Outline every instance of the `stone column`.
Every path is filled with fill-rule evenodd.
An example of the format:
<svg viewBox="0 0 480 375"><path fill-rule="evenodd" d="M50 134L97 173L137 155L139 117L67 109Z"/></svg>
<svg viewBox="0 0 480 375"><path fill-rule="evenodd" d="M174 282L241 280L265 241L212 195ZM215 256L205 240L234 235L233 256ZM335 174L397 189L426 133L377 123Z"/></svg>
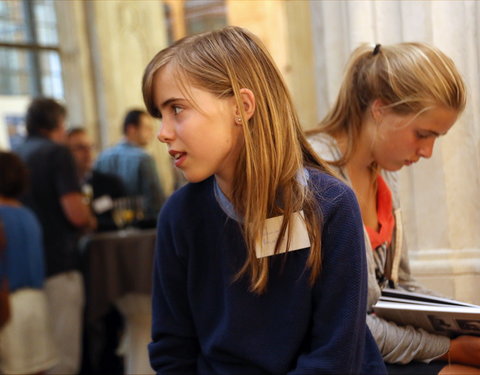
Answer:
<svg viewBox="0 0 480 375"><path fill-rule="evenodd" d="M478 19L480 8L476 2L467 2L435 1L428 5L427 18L430 24L442 25L449 21L450 27L446 28L432 27L430 41L452 57L466 81L468 93L466 109L447 136L443 137L437 142L435 154L431 160L425 161L405 173L404 181L410 188L415 185L414 199L411 203L410 212L414 214L416 226L410 226L412 232L417 231L413 248L418 250L412 259L412 267L424 284L460 299L480 304L480 295L476 287L480 281L480 206L479 199L480 193L479 176L480 164L478 148L480 137L478 125L480 112L475 104L479 101L478 42L475 37L478 32ZM411 13L418 8L410 4Z"/></svg>
<svg viewBox="0 0 480 375"><path fill-rule="evenodd" d="M309 128L315 125L317 118L315 106L316 100L315 82L313 78L314 72L314 58L311 34L310 5L308 0L289 1L279 0L245 1L241 0L227 0L228 24L244 27L258 36L267 47L284 77L290 90L301 121L304 128Z"/></svg>
<svg viewBox="0 0 480 375"><path fill-rule="evenodd" d="M93 73L91 63L91 54L87 31L87 20L85 16L83 1L74 0L72 1L61 1L55 2L57 16L59 41L61 52L62 68L65 98L68 109L68 123L72 126L78 126L85 127L94 138L98 138L99 132L99 124L97 120L96 94Z"/></svg>
<svg viewBox="0 0 480 375"><path fill-rule="evenodd" d="M60 43L63 54L66 99L72 124L83 124L89 128L96 137L101 149L116 143L122 136L122 120L127 110L135 107L144 108L141 90L141 82L144 68L156 52L165 47L167 43L163 3L159 1L137 0L122 1L118 0L100 1L74 1L57 2L60 35L62 36ZM169 157L165 150L165 146L153 139L148 149L157 161L162 182L166 191L170 193L173 182Z"/></svg>

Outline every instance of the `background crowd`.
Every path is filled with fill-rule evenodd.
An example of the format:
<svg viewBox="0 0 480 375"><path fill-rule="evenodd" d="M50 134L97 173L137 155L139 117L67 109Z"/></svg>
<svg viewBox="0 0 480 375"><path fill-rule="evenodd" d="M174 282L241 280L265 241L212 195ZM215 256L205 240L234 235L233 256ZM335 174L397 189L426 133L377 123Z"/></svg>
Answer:
<svg viewBox="0 0 480 375"><path fill-rule="evenodd" d="M2 279L3 291L9 295L10 318L3 327L0 354L3 373L16 373L20 367L24 373L35 373L47 370L51 373L66 374L78 373L81 369L84 310L84 282L80 265L79 238L88 233L121 229L127 225L140 228L151 228L156 226L156 217L165 198L162 190L154 161L143 149L153 136L153 121L145 111L135 109L127 112L124 123L124 139L117 145L104 151L95 162L94 144L84 128L66 129L67 111L63 105L51 98L35 98L29 106L26 115L27 139L13 151L0 153L0 219L3 225L2 240L6 245L3 250Z"/></svg>

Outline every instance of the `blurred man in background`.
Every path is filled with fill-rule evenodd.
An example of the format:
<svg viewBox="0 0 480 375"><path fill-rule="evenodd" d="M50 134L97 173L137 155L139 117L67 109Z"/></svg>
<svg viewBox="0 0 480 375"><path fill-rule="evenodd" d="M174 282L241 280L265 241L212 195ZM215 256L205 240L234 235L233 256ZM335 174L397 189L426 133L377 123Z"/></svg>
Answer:
<svg viewBox="0 0 480 375"><path fill-rule="evenodd" d="M165 199L165 195L162 189L154 160L144 149L153 137L153 119L143 110L135 109L129 111L124 118L123 129L124 138L116 145L102 152L99 156L95 164L95 169L105 173L115 174L121 177L129 196L143 196L144 218L145 226L154 227L156 224L156 218L161 207Z"/></svg>
<svg viewBox="0 0 480 375"><path fill-rule="evenodd" d="M64 145L66 112L65 107L53 99L47 98L37 98L32 101L28 108L26 116L27 138L16 150L29 169L31 184L23 199L24 204L34 211L42 225L46 265L46 277L45 288L51 313L53 332L59 353L60 361L50 372L56 374L76 374L79 370L81 354L81 341L84 299L83 279L79 271L79 256L76 243L80 231L92 230L96 228L97 222L89 207L85 204L76 171L76 166L70 150Z"/></svg>
<svg viewBox="0 0 480 375"><path fill-rule="evenodd" d="M73 154L76 164L79 181L81 185L83 193L87 201L91 206L98 220L98 231L113 230L117 228L112 217L112 210L115 199L126 196L126 192L123 182L116 174L104 173L93 169L94 155L94 146L93 142L85 129L77 127L69 130L67 134L67 144Z"/></svg>

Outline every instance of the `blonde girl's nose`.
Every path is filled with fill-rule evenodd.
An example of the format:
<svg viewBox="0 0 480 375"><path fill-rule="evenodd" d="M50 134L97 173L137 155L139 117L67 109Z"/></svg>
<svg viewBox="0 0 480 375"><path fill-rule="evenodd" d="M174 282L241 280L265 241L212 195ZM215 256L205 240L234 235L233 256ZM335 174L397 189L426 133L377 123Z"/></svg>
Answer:
<svg viewBox="0 0 480 375"><path fill-rule="evenodd" d="M160 126L159 130L157 134L157 138L160 142L164 143L168 143L174 140L175 136L175 132L173 126L172 126L166 121L162 120L160 124Z"/></svg>
<svg viewBox="0 0 480 375"><path fill-rule="evenodd" d="M432 156L434 147L435 139L433 139L421 145L420 149L419 150L419 155L424 158L429 158Z"/></svg>

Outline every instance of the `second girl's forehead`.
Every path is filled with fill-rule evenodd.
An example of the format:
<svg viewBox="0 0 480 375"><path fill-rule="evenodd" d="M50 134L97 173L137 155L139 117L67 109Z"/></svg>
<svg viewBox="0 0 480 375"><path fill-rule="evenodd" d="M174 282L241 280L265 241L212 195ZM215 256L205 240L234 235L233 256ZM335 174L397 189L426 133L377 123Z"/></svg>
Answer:
<svg viewBox="0 0 480 375"><path fill-rule="evenodd" d="M436 106L431 108L420 114L415 118L413 119L412 124L414 128L421 131L426 132L436 137L441 136L446 134L455 123L457 119L458 115L458 111L448 108Z"/></svg>

